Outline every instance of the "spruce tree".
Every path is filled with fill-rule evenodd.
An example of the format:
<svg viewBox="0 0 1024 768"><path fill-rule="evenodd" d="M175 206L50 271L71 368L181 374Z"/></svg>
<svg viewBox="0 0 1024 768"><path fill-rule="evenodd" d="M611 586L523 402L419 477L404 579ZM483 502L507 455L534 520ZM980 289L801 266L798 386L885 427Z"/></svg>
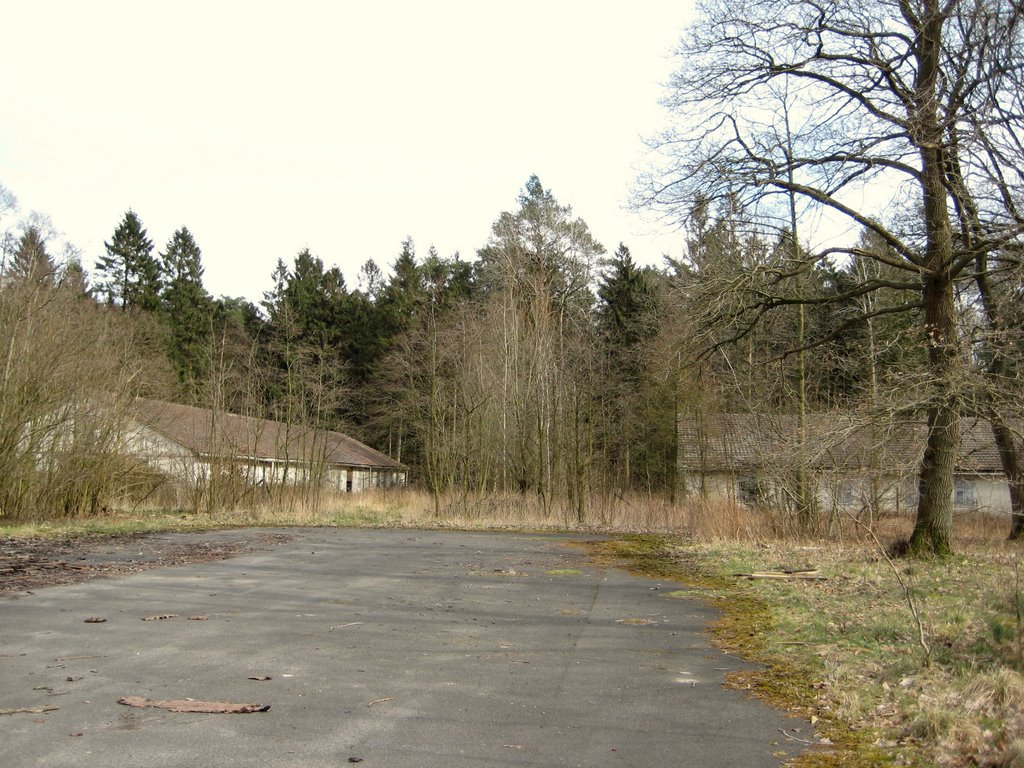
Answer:
<svg viewBox="0 0 1024 768"><path fill-rule="evenodd" d="M47 252L44 239L36 226L28 226L19 240L6 274L12 279L28 281L41 286L51 286L55 284L55 278L57 270L53 260Z"/></svg>
<svg viewBox="0 0 1024 768"><path fill-rule="evenodd" d="M139 310L154 312L160 308L160 264L153 254L153 245L135 212L130 209L116 229L110 242L105 242L106 255L101 257L95 267L100 276L96 290L106 298L107 304L120 306L123 311Z"/></svg>
<svg viewBox="0 0 1024 768"><path fill-rule="evenodd" d="M601 302L598 309L598 318L601 332L608 344L621 350L627 350L642 340L649 337L656 325L653 315L654 289L647 271L637 266L631 257L630 250L621 242L614 255L607 263L608 270L602 276L602 280L598 288L598 296Z"/></svg>
<svg viewBox="0 0 1024 768"><path fill-rule="evenodd" d="M337 425L342 414L341 379L343 367L342 352L345 344L344 323L337 321L347 296L343 276L338 268L325 269L324 262L304 248L295 258L290 268L280 259L272 276L274 288L264 294L263 306L268 316L266 331L263 335L265 360L269 373L267 401L271 411L287 422L327 425Z"/></svg>
<svg viewBox="0 0 1024 768"><path fill-rule="evenodd" d="M621 243L614 256L605 262L606 269L597 290L599 300L596 315L601 362L606 382L600 394L603 402L598 440L614 482L622 489L628 489L639 481L650 490L671 475L671 468L666 465L670 459L674 422L673 404L655 383L647 364L644 345L658 333L656 274L649 268L640 268L632 259L628 248Z"/></svg>
<svg viewBox="0 0 1024 768"><path fill-rule="evenodd" d="M212 329L213 303L202 282L203 269L201 261L201 252L188 228L183 227L175 232L162 255L161 270L163 277L162 307L169 333L168 341L170 357L183 384L195 383L203 373L204 350Z"/></svg>
<svg viewBox="0 0 1024 768"><path fill-rule="evenodd" d="M389 338L385 340L385 345L414 325L418 313L426 299L423 275L416 261L415 248L412 238L408 237L402 242L402 250L392 266L392 276L384 290L379 302L386 324L385 333Z"/></svg>
<svg viewBox="0 0 1024 768"><path fill-rule="evenodd" d="M326 269L322 260L304 248L296 257L290 269L280 258L272 276L274 288L264 294L263 305L272 326L280 326L287 322L295 326L292 330L300 340L319 344L324 343L332 345L340 343L338 326L335 321L338 309L344 302L347 291L342 273L337 267Z"/></svg>

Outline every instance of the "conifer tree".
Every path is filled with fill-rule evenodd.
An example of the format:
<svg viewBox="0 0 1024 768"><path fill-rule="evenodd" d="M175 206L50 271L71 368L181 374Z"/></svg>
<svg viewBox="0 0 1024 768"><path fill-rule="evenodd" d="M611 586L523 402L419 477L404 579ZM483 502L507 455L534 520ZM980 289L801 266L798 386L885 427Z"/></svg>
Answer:
<svg viewBox="0 0 1024 768"><path fill-rule="evenodd" d="M607 263L607 269L598 288L598 296L601 302L598 309L598 318L601 332L609 344L621 348L629 348L648 336L655 325L652 310L654 298L654 290L647 271L639 267L632 259L630 250L621 242L614 255Z"/></svg>
<svg viewBox="0 0 1024 768"><path fill-rule="evenodd" d="M139 310L153 312L160 307L160 264L153 254L153 244L137 215L130 209L116 229L110 242L105 242L106 255L101 257L95 266L100 278L96 290L104 296L108 304L120 306L123 311Z"/></svg>
<svg viewBox="0 0 1024 768"><path fill-rule="evenodd" d="M660 482L668 473L663 465L665 456L672 452L664 446L672 441L670 432L667 442L660 421L672 425L671 403L665 404L651 381L641 346L657 334L656 287L651 271L636 266L626 245L620 243L618 250L606 263L607 270L602 276L598 289L599 302L596 314L599 345L606 383L597 394L604 401L600 411L603 421L599 434L608 467L620 488L628 489L636 479L646 479L649 486L655 476Z"/></svg>
<svg viewBox="0 0 1024 768"><path fill-rule="evenodd" d="M52 286L55 282L57 269L51 256L47 253L45 241L38 228L34 226L28 226L19 240L7 272L8 276L13 279L29 281L40 286Z"/></svg>
<svg viewBox="0 0 1024 768"><path fill-rule="evenodd" d="M182 384L194 383L201 377L205 351L212 328L213 303L202 282L203 270L200 250L189 230L183 227L174 233L161 258L161 270L163 277L162 307L169 333L168 342L170 356Z"/></svg>
<svg viewBox="0 0 1024 768"><path fill-rule="evenodd" d="M325 269L324 262L304 248L296 257L291 269L280 259L273 274L274 288L264 294L263 306L269 318L265 337L269 384L268 398L271 409L285 422L336 426L342 418L343 390L344 353L347 341L342 319L347 293L343 276L338 268Z"/></svg>
<svg viewBox="0 0 1024 768"><path fill-rule="evenodd" d="M387 322L386 334L391 337L395 337L407 330L414 324L418 312L426 299L425 294L423 276L416 261L415 248L412 238L408 237L402 242L402 250L393 265L391 278L383 292L380 303Z"/></svg>

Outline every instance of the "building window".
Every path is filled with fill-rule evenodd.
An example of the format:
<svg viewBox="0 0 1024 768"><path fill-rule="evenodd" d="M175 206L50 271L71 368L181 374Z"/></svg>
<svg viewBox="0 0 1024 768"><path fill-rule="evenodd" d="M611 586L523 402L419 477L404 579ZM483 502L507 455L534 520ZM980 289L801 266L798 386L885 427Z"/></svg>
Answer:
<svg viewBox="0 0 1024 768"><path fill-rule="evenodd" d="M851 481L842 481L839 490L839 506L844 508L856 505L855 484Z"/></svg>
<svg viewBox="0 0 1024 768"><path fill-rule="evenodd" d="M738 498L741 503L749 506L753 506L764 502L767 496L766 490L763 484L758 478L751 476L741 476L737 482Z"/></svg>
<svg viewBox="0 0 1024 768"><path fill-rule="evenodd" d="M972 480L961 478L956 478L955 482L954 497L954 506L959 507L972 507L976 506L976 501L975 486Z"/></svg>

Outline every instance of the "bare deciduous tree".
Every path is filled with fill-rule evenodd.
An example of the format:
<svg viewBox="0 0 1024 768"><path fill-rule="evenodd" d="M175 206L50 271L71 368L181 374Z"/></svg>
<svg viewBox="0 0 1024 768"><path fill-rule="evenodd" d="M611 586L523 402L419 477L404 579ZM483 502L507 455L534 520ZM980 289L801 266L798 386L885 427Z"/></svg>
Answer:
<svg viewBox="0 0 1024 768"><path fill-rule="evenodd" d="M697 200L739 198L761 226L785 227L794 195L804 215L817 214L872 233L887 249L867 251L856 246L820 248L816 259L859 257L882 261L899 276L869 277L849 287L840 301L879 291L918 291L919 300L862 312L858 319L920 308L928 355L920 406L927 419L928 439L918 479L919 500L911 550L918 553L947 553L951 547L953 474L963 406L966 356L957 321L955 284L987 269L981 256L1005 252L1022 231L1016 205L1021 189L1021 96L1020 7L1012 1L934 0L754 0L718 0L703 5L701 17L683 40L680 66L667 101L680 125L660 143L667 163L646 187L646 202L684 218ZM836 296L803 298L791 286L807 264L779 265L756 285L733 276L734 300L723 312L738 339L766 314L782 306L835 301ZM771 106L781 88L788 96L786 116ZM960 224L964 210L977 222L966 239Z"/></svg>

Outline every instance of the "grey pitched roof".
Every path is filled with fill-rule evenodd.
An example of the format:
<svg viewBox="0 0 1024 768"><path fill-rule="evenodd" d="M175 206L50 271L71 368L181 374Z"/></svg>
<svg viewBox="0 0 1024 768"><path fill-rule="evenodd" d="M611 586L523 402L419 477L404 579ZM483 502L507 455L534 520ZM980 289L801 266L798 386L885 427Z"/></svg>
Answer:
<svg viewBox="0 0 1024 768"><path fill-rule="evenodd" d="M805 421L805 438L801 446L798 418L794 415L750 414L718 414L679 417L679 467L686 471L719 472L743 472L769 466L795 466L801 454L808 466L823 470L844 471L871 469L901 473L916 468L922 459L926 438L926 426L922 423L906 422L879 424L869 417L850 412L809 414ZM963 433L956 471L964 473L997 473L1002 471L998 453L987 421L969 418L962 421ZM1014 425L1019 436L1020 425Z"/></svg>
<svg viewBox="0 0 1024 768"><path fill-rule="evenodd" d="M199 455L224 454L258 459L297 462L321 461L329 465L374 468L400 469L402 465L384 454L342 433L315 429L202 408L137 397L132 408L134 420Z"/></svg>

